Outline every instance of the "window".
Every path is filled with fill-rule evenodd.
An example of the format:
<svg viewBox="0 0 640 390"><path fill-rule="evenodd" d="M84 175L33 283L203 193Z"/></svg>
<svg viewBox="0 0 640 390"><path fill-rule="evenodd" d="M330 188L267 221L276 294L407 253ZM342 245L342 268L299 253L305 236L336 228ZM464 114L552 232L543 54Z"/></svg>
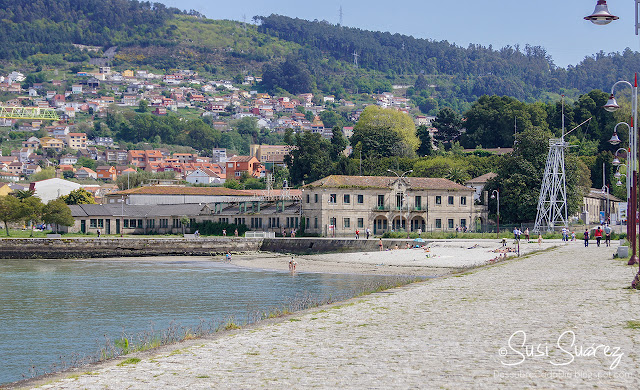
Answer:
<svg viewBox="0 0 640 390"><path fill-rule="evenodd" d="M422 210L421 197L422 196L415 196L415 210Z"/></svg>
<svg viewBox="0 0 640 390"><path fill-rule="evenodd" d="M306 203L310 203L310 194L306 194Z"/></svg>
<svg viewBox="0 0 640 390"><path fill-rule="evenodd" d="M97 226L97 219L90 219L90 228L96 228Z"/></svg>
<svg viewBox="0 0 640 390"><path fill-rule="evenodd" d="M330 194L329 201L329 203L335 203L333 204L337 203L337 195L335 194Z"/></svg>
<svg viewBox="0 0 640 390"><path fill-rule="evenodd" d="M448 205L454 205L454 197L452 196L448 196Z"/></svg>
<svg viewBox="0 0 640 390"><path fill-rule="evenodd" d="M449 229L453 229L454 227L454 220L452 219L448 219L448 227Z"/></svg>
<svg viewBox="0 0 640 390"><path fill-rule="evenodd" d="M343 221L344 224L344 228L350 228L350 218L344 218Z"/></svg>
<svg viewBox="0 0 640 390"><path fill-rule="evenodd" d="M377 200L377 206L380 210L384 209L384 195L378 195Z"/></svg>
<svg viewBox="0 0 640 390"><path fill-rule="evenodd" d="M357 227L360 228L364 228L364 219L362 218L358 218L357 221Z"/></svg>
<svg viewBox="0 0 640 390"><path fill-rule="evenodd" d="M136 228L137 226L137 220L133 219L129 220L129 227L132 228Z"/></svg>
<svg viewBox="0 0 640 390"><path fill-rule="evenodd" d="M437 229L441 229L442 227L442 220L440 219L436 219L435 222L435 226Z"/></svg>
<svg viewBox="0 0 640 390"><path fill-rule="evenodd" d="M168 228L168 219L160 219L159 222L159 227L162 228Z"/></svg>
<svg viewBox="0 0 640 390"><path fill-rule="evenodd" d="M442 197L440 196L436 196L435 199L435 204L440 205L442 204Z"/></svg>
<svg viewBox="0 0 640 390"><path fill-rule="evenodd" d="M466 200L466 196L461 196L460 199L460 203L461 205L465 205L467 204Z"/></svg>
<svg viewBox="0 0 640 390"><path fill-rule="evenodd" d="M357 195L357 202L358 204L362 204L364 203L364 199L363 195Z"/></svg>
<svg viewBox="0 0 640 390"><path fill-rule="evenodd" d="M147 220L147 228L151 228L151 229L155 228L155 220L153 219L149 219L151 220Z"/></svg>
<svg viewBox="0 0 640 390"><path fill-rule="evenodd" d="M314 202L317 203L318 203L318 194L314 194Z"/></svg>
<svg viewBox="0 0 640 390"><path fill-rule="evenodd" d="M348 194L344 194L343 197L343 203L348 204L350 204L350 195Z"/></svg>
<svg viewBox="0 0 640 390"><path fill-rule="evenodd" d="M335 217L331 218L330 219L330 225L334 226L335 229L336 223L337 222Z"/></svg>
<svg viewBox="0 0 640 390"><path fill-rule="evenodd" d="M460 222L460 226L462 227L466 227L466 219L461 219Z"/></svg>
<svg viewBox="0 0 640 390"><path fill-rule="evenodd" d="M129 228L129 221L128 219L124 219L123 229L124 228Z"/></svg>
<svg viewBox="0 0 640 390"><path fill-rule="evenodd" d="M104 228L104 220L102 219L98 219L98 228Z"/></svg>
<svg viewBox="0 0 640 390"><path fill-rule="evenodd" d="M317 229L318 227L318 218L316 217L314 217L314 228Z"/></svg>
<svg viewBox="0 0 640 390"><path fill-rule="evenodd" d="M141 219L139 219L137 220L138 224L137 222L138 227L142 228L143 226L143 220Z"/></svg>
<svg viewBox="0 0 640 390"><path fill-rule="evenodd" d="M223 223L227 223L229 222L228 218L224 217L220 217L222 218L219 218L219 222ZM176 221L175 223L176 220L174 218L174 227L180 227L175 225ZM178 222L179 224L179 219Z"/></svg>

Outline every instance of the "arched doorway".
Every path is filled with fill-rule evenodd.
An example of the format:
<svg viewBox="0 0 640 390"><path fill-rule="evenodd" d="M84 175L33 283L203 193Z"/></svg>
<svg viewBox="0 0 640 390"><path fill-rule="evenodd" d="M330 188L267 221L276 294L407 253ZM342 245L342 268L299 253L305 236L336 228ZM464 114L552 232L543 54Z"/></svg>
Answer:
<svg viewBox="0 0 640 390"><path fill-rule="evenodd" d="M411 231L414 232L421 230L421 232L425 232L426 228L426 223L423 217L417 216L418 217L414 217L411 221Z"/></svg>
<svg viewBox="0 0 640 390"><path fill-rule="evenodd" d="M399 216L395 216L393 219L392 228L394 231L405 230L406 230L407 221L406 218Z"/></svg>
<svg viewBox="0 0 640 390"><path fill-rule="evenodd" d="M388 221L386 217L382 216L379 216L374 219L373 233L376 234L381 234L387 231L388 229Z"/></svg>

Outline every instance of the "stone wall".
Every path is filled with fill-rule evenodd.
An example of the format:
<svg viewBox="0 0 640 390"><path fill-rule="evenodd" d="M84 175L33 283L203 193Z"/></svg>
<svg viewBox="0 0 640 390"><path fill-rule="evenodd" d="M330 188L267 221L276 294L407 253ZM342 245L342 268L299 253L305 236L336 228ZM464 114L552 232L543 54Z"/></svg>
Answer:
<svg viewBox="0 0 640 390"><path fill-rule="evenodd" d="M89 258L180 255L199 256L219 255L230 251L234 253L264 251L279 253L312 254L319 253L373 251L379 250L379 239L361 240L338 238L333 239L319 238L237 238L233 237L167 238L95 238L75 237L71 238L10 238L0 239L0 258L50 258ZM385 249L392 247L406 245L407 240L383 240Z"/></svg>

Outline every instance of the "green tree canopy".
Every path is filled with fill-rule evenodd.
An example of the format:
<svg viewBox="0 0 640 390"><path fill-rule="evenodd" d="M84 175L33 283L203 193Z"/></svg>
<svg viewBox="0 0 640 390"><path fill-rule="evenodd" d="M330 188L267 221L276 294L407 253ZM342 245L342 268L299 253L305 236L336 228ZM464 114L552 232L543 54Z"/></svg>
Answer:
<svg viewBox="0 0 640 390"><path fill-rule="evenodd" d="M20 200L14 196L9 195L5 196L0 196L0 220L4 223L7 236L10 236L8 224L14 222L21 220L22 216L22 211L20 207Z"/></svg>
<svg viewBox="0 0 640 390"><path fill-rule="evenodd" d="M285 158L285 162L288 168L292 183L297 186L303 182L308 183L319 179L327 175L332 169L332 165L330 157L331 146L329 142L321 137L319 133L304 132L303 134L297 133L295 136L295 147Z"/></svg>
<svg viewBox="0 0 640 390"><path fill-rule="evenodd" d="M385 157L390 156L412 156L420 143L417 137L414 123L410 116L396 110L392 109L381 108L377 106L368 106L362 113L358 121L354 127L354 132L351 140L352 146L361 141L363 153L377 155Z"/></svg>
<svg viewBox="0 0 640 390"><path fill-rule="evenodd" d="M48 224L55 225L55 231L58 231L58 226L72 226L75 222L72 216L71 211L68 205L61 199L56 199L49 202L44 206L43 211L42 218L44 222Z"/></svg>
<svg viewBox="0 0 640 390"><path fill-rule="evenodd" d="M461 131L463 124L461 116L451 108L445 107L439 111L435 119L431 124L438 130L434 135L436 140L446 143L450 143L456 140L460 137Z"/></svg>
<svg viewBox="0 0 640 390"><path fill-rule="evenodd" d="M86 190L82 188L71 191L69 194L59 197L68 205L91 204L96 204L95 198L94 198L93 194Z"/></svg>

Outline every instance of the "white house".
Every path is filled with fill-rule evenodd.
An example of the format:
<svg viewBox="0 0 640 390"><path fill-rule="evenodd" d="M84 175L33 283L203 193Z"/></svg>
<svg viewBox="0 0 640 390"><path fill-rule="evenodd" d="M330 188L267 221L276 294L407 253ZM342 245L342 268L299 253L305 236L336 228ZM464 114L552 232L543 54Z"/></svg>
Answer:
<svg viewBox="0 0 640 390"><path fill-rule="evenodd" d="M185 180L192 184L221 184L225 182L225 179L221 177L213 171L209 169L205 168L200 168L186 176Z"/></svg>

